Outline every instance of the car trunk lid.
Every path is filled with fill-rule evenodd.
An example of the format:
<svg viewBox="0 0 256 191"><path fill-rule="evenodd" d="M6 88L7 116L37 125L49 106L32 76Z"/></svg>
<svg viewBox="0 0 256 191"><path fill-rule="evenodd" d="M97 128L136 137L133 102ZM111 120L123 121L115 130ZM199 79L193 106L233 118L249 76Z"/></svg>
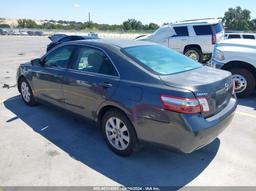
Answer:
<svg viewBox="0 0 256 191"><path fill-rule="evenodd" d="M209 111L201 114L205 117L209 117L214 115L219 112L227 105L229 101L232 96L232 82L231 73L221 70L210 68L205 66L196 69L184 72L174 74L170 75L161 75L160 77L163 82L168 86L177 87L181 87L186 89L192 91L197 98L203 97L207 99L209 107Z"/></svg>
<svg viewBox="0 0 256 191"><path fill-rule="evenodd" d="M67 36L68 35L62 34L55 34L53 35L52 35L48 37L51 41L55 43L56 42L57 42L61 39Z"/></svg>

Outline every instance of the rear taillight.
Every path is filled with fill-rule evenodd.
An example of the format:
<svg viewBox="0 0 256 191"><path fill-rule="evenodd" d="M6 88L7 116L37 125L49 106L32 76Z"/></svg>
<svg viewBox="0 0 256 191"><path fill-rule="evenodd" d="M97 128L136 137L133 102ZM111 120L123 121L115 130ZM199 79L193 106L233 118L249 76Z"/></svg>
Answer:
<svg viewBox="0 0 256 191"><path fill-rule="evenodd" d="M216 34L213 34L212 37L212 44L216 44L217 39L216 38Z"/></svg>
<svg viewBox="0 0 256 191"><path fill-rule="evenodd" d="M213 26L212 27L212 44L216 44L217 41L216 32Z"/></svg>
<svg viewBox="0 0 256 191"><path fill-rule="evenodd" d="M166 95L161 95L160 98L162 102L164 109L165 109L181 113L192 114L194 113L207 112L209 111L209 107L207 99L203 97L195 98L188 98L178 97Z"/></svg>

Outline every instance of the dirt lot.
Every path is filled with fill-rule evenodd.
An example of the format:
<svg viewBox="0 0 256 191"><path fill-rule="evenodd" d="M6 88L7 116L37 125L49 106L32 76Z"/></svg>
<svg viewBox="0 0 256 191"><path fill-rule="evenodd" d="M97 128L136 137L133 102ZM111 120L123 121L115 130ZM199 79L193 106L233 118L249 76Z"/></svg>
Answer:
<svg viewBox="0 0 256 191"><path fill-rule="evenodd" d="M48 41L46 37L22 37L0 36L0 186L32 186L36 185L49 186L59 185L66 186L125 185L125 186L136 185L178 186L182 187L187 185L194 186L256 186L256 95L246 99L239 100L239 105L233 123L215 141L208 146L191 154L180 154L156 148L147 147L128 158L119 157L112 153L104 143L99 130L88 122L54 108L42 105L35 107L28 107L22 101L15 86L15 77L17 68L19 64L40 56L44 53Z"/></svg>

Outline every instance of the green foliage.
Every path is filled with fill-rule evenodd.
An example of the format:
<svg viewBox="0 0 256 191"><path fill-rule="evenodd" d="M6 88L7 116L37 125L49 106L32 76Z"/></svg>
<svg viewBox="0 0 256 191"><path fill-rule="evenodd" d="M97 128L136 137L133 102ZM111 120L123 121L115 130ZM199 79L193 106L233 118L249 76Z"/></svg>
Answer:
<svg viewBox="0 0 256 191"><path fill-rule="evenodd" d="M51 20L45 20L43 24L39 25L34 21L30 19L19 19L18 22L18 27L21 28L30 28L47 29L51 29L72 30L87 30L114 31L151 31L155 30L159 27L158 25L154 23L150 23L149 25L143 25L141 21L138 21L134 19L127 19L129 20L123 22L123 24L119 25L115 24L111 25L107 24L101 24L90 22L79 22L71 21L57 20L59 21Z"/></svg>
<svg viewBox="0 0 256 191"><path fill-rule="evenodd" d="M30 19L19 19L18 22L18 27L21 28L38 28L39 27L36 23L36 22Z"/></svg>
<svg viewBox="0 0 256 191"><path fill-rule="evenodd" d="M128 19L128 20L123 22L122 27L125 31L130 31L134 30L133 31L137 30L141 31L139 30L155 30L160 27L158 25L154 23L150 23L149 25L143 25L141 21L138 21L134 19Z"/></svg>
<svg viewBox="0 0 256 191"><path fill-rule="evenodd" d="M250 15L250 11L246 9L242 9L242 8L238 6L239 7L233 8L229 8L224 14L223 22L225 26L228 30L245 30L243 31L250 30L251 24L250 18L251 19Z"/></svg>
<svg viewBox="0 0 256 191"><path fill-rule="evenodd" d="M250 26L251 30L252 30L256 31L256 19L254 19L250 21Z"/></svg>
<svg viewBox="0 0 256 191"><path fill-rule="evenodd" d="M10 25L6 24L0 24L0 28L10 28Z"/></svg>

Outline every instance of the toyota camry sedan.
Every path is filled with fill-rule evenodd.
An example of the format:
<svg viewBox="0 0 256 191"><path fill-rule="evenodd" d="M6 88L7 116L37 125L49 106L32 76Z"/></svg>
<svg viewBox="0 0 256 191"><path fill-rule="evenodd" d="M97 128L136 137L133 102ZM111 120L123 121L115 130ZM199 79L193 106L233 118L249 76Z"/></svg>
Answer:
<svg viewBox="0 0 256 191"><path fill-rule="evenodd" d="M120 155L128 155L132 153L138 144L147 142L160 145L187 153L192 152L212 142L230 123L233 117L237 104L231 73L229 72L204 66L182 55L160 45L148 42L135 41L82 40L63 43L51 50L42 57L25 64L21 64L17 73L17 79L18 89L24 102L28 105L33 106L39 102L51 104L85 117L96 122L102 128L102 132L108 146L116 153Z"/></svg>

